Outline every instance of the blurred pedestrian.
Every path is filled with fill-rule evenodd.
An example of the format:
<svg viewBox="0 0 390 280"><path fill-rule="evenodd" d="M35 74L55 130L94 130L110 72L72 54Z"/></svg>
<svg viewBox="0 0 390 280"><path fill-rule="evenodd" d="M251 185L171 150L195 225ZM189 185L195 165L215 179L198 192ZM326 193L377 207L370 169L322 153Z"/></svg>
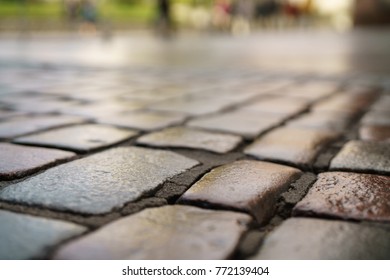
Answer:
<svg viewBox="0 0 390 280"><path fill-rule="evenodd" d="M172 18L171 13L171 4L170 0L158 0L157 5L158 16L157 17L157 30L159 34L165 37L168 37L172 34L173 28Z"/></svg>

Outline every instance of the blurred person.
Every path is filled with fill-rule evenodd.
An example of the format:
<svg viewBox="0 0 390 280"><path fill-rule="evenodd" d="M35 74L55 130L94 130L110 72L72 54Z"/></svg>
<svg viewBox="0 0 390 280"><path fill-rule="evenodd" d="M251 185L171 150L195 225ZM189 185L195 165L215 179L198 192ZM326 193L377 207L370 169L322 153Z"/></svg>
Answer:
<svg viewBox="0 0 390 280"><path fill-rule="evenodd" d="M229 0L216 0L214 4L213 11L212 22L214 27L218 30L222 31L226 31L230 29L231 19L231 4Z"/></svg>
<svg viewBox="0 0 390 280"><path fill-rule="evenodd" d="M80 0L64 0L63 3L63 4L65 11L65 15L68 21L72 23L78 20L79 19L80 5Z"/></svg>
<svg viewBox="0 0 390 280"><path fill-rule="evenodd" d="M81 25L81 31L84 32L94 33L97 31L98 17L98 13L96 5L92 0L82 0L80 7L80 14L82 22Z"/></svg>
<svg viewBox="0 0 390 280"><path fill-rule="evenodd" d="M157 20L157 29L158 33L164 37L168 37L172 35L173 29L173 25L171 11L171 1L169 0L158 0L157 5L157 13L158 11Z"/></svg>
<svg viewBox="0 0 390 280"><path fill-rule="evenodd" d="M276 17L280 15L281 8L281 4L279 1L273 0L259 0L261 1L257 1L255 9L255 16L254 14L255 19L259 21L263 25L269 25L275 18Z"/></svg>
<svg viewBox="0 0 390 280"><path fill-rule="evenodd" d="M233 34L246 34L250 33L251 29L251 25L254 13L254 4L253 0L241 0L239 1L235 1L232 6L232 12L231 10L232 18L232 30Z"/></svg>

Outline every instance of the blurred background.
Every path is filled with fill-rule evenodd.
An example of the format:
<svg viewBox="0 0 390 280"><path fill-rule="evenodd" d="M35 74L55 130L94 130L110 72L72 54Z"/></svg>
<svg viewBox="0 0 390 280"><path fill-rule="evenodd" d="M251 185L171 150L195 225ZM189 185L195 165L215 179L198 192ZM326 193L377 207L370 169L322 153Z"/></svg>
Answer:
<svg viewBox="0 0 390 280"><path fill-rule="evenodd" d="M225 32L235 35L246 34L257 30L268 29L275 30L297 28L303 29L314 28L318 29L323 28L332 29L338 31L345 31L357 26L389 25L390 21L390 0L0 0L0 32L53 31L74 31L82 33L91 33L98 32L106 35L118 31L138 29L153 29L161 34L166 35L173 31Z"/></svg>

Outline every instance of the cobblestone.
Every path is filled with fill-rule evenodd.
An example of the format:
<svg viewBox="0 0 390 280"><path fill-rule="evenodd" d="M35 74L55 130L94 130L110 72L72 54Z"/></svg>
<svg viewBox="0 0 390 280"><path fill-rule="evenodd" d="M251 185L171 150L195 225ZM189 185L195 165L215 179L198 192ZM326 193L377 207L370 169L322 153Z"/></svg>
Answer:
<svg viewBox="0 0 390 280"><path fill-rule="evenodd" d="M386 126L374 125L364 125L360 127L359 132L359 138L363 140L370 141L384 141L389 142L390 140L390 125Z"/></svg>
<svg viewBox="0 0 390 280"><path fill-rule="evenodd" d="M138 138L137 143L151 146L162 147L171 147L201 149L207 150L218 153L226 153L234 149L242 141L241 137L225 134L217 133L213 133L191 128L179 127L173 127L161 131L148 134Z"/></svg>
<svg viewBox="0 0 390 280"><path fill-rule="evenodd" d="M85 119L79 117L69 116L52 116L48 115L46 116L20 117L18 118L10 119L0 123L0 139L3 138L12 138L23 135L47 129L61 126L81 123L85 121Z"/></svg>
<svg viewBox="0 0 390 280"><path fill-rule="evenodd" d="M206 129L219 131L231 133L235 134L240 135L248 139L254 138L263 132L277 125L282 122L283 118L279 116L254 112L242 111L234 111L228 113L216 115L195 119L189 122L188 125L192 127L196 127Z"/></svg>
<svg viewBox="0 0 390 280"><path fill-rule="evenodd" d="M235 102L227 99L207 98L194 98L189 97L185 98L170 99L147 107L152 110L172 112L182 113L187 115L196 116L213 113L220 111L234 104Z"/></svg>
<svg viewBox="0 0 390 280"><path fill-rule="evenodd" d="M316 259L328 260L331 259L347 259L351 260L360 259L366 260L371 259L390 259L390 244L389 231L371 226L367 226L346 222L321 220L306 218L293 218L287 220L266 238L262 247L254 259L299 259L303 260Z"/></svg>
<svg viewBox="0 0 390 280"><path fill-rule="evenodd" d="M375 172L379 173L390 174L390 143L384 143L357 141L350 141L344 145L342 149L331 162L330 168L333 170L346 170L366 172Z"/></svg>
<svg viewBox="0 0 390 280"><path fill-rule="evenodd" d="M55 163L70 159L76 155L72 152L68 152L52 149L29 147L4 143L0 143L0 152L1 156L0 169L0 180L10 180L23 177L27 175L31 174L44 168L55 164Z"/></svg>
<svg viewBox="0 0 390 280"><path fill-rule="evenodd" d="M177 113L172 113L164 112L166 113L156 112L138 112L123 114L117 114L115 115L102 117L97 119L98 123L106 124L136 129L146 131L155 130L164 128L168 126L176 125L182 123L186 118L183 114Z"/></svg>
<svg viewBox="0 0 390 280"><path fill-rule="evenodd" d="M253 161L237 161L214 169L195 184L180 198L180 202L185 203L213 205L219 207L230 209L235 209L249 213L256 218L259 223L263 223L267 221L273 213L276 202L282 192L288 189L289 185L302 174L298 169L270 163Z"/></svg>
<svg viewBox="0 0 390 280"><path fill-rule="evenodd" d="M362 120L363 125L364 124L373 125L379 125L390 126L390 110L388 111L371 111L364 116Z"/></svg>
<svg viewBox="0 0 390 280"><path fill-rule="evenodd" d="M51 247L65 240L78 235L86 231L86 228L78 225L67 222L37 217L0 210L0 259L7 259L11 260L20 259L29 259L44 258L50 248Z"/></svg>
<svg viewBox="0 0 390 280"><path fill-rule="evenodd" d="M351 122L351 118L346 114L334 112L330 113L331 112L312 112L301 116L291 121L289 121L287 125L290 127L310 128L322 130L340 131L344 131Z"/></svg>
<svg viewBox="0 0 390 280"><path fill-rule="evenodd" d="M23 112L12 111L8 110L4 110L0 109L0 119L4 119L14 117L20 116L24 114Z"/></svg>
<svg viewBox="0 0 390 280"><path fill-rule="evenodd" d="M0 190L0 199L20 203L43 206L52 209L91 214L100 214L109 212L116 208L122 207L126 202L135 201L145 194L157 189L159 185L171 177L180 173L198 164L195 160L192 160L168 151L159 151L134 147L127 148L117 148L56 167L34 177Z"/></svg>
<svg viewBox="0 0 390 280"><path fill-rule="evenodd" d="M362 174L339 172L329 172L320 174L317 181L303 200L298 203L294 210L295 213L304 215L306 214L324 216L330 216L345 219L368 220L390 222L390 177L366 174Z"/></svg>
<svg viewBox="0 0 390 280"><path fill-rule="evenodd" d="M182 32L172 40L161 41L136 33L129 35L116 34L114 39L101 42L99 36L31 34L27 39L0 35L0 151L0 171L13 165L15 172L7 171L0 178L0 213L9 211L28 220L62 221L86 227L91 231L79 237L80 233L63 236L43 225L40 233L18 225L10 229L1 222L0 235L7 227L7 235L20 242L28 241L23 250L34 253L20 255L16 258L56 258L127 258L246 259L254 255L258 258L389 258L388 182L389 178L388 128L389 124L389 32L371 30L339 34L307 30L303 33L293 31L252 33L248 36L189 36ZM51 159L55 150L31 146L45 146L61 148L57 152L72 155ZM0 239L0 258L15 257L7 252ZM184 133L169 138L171 131ZM29 48L12 48L27 43ZM7 214L8 221L19 220ZM30 159L33 149L37 156ZM302 219L293 216L315 217ZM60 150L74 150L76 154Z"/></svg>
<svg viewBox="0 0 390 280"><path fill-rule="evenodd" d="M306 168L312 164L321 149L330 142L338 137L337 133L333 132L299 128L295 128L283 127L272 131L257 140L245 149L245 153L260 159L283 162Z"/></svg>
<svg viewBox="0 0 390 280"><path fill-rule="evenodd" d="M128 139L137 135L137 132L133 130L123 129L113 127L105 125L93 124L84 124L86 125L81 125L55 129L49 131L18 138L14 142L16 143L61 148L79 152L87 152L96 149L109 146Z"/></svg>
<svg viewBox="0 0 390 280"><path fill-rule="evenodd" d="M244 214L222 211L205 210L188 206L164 206L164 207L148 209L134 215L120 219L84 237L74 241L61 248L55 255L55 259L154 259L226 259L232 254L241 236L246 229L246 225L250 222L250 217Z"/></svg>
<svg viewBox="0 0 390 280"><path fill-rule="evenodd" d="M303 99L299 98L279 97L273 97L267 99L261 100L255 103L242 107L243 111L244 110L259 112L264 113L268 113L285 116L292 116L297 114L307 109L308 102Z"/></svg>

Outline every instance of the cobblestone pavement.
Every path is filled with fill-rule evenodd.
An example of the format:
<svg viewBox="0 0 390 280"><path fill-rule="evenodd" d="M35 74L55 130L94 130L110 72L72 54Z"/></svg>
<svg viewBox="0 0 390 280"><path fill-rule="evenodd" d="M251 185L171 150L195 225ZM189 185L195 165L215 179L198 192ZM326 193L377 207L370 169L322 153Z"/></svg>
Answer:
<svg viewBox="0 0 390 280"><path fill-rule="evenodd" d="M159 41L143 34L120 36L106 43L98 38L70 36L47 36L24 39L2 36L0 44L0 259L338 259L390 259L390 33L385 31L341 35L307 32L259 34L244 38L230 38L225 36L176 38L169 41Z"/></svg>

